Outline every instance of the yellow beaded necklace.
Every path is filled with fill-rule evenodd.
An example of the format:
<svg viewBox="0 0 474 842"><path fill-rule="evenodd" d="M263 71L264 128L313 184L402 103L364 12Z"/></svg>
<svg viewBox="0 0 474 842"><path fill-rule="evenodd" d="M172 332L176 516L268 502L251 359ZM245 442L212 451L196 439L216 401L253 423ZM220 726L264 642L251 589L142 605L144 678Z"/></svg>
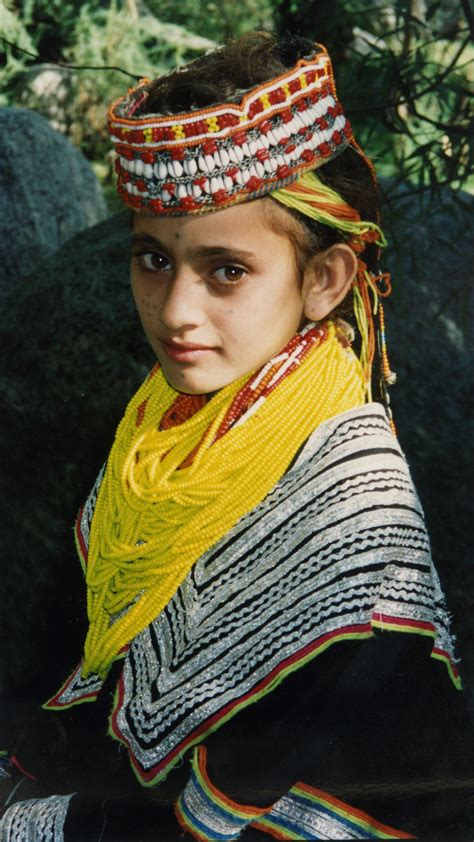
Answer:
<svg viewBox="0 0 474 842"><path fill-rule="evenodd" d="M142 385L129 404L116 434L98 497L91 528L86 577L90 626L85 645L83 675L96 672L104 676L117 653L162 611L197 560L267 495L288 467L297 450L320 423L333 416L364 403L366 395L360 364L353 352L338 341L334 325L330 322L324 332L324 341L315 342L292 369L283 355L278 356L286 375L235 424L219 438L218 433L229 410L254 373L226 386L179 426L160 430L160 421L178 395L159 370Z"/></svg>

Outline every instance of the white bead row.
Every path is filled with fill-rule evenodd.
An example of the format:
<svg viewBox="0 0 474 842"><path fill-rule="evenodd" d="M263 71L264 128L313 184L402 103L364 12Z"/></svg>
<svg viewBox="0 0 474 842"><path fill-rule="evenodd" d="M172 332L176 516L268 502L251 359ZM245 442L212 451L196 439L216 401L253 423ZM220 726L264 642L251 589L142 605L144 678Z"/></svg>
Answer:
<svg viewBox="0 0 474 842"><path fill-rule="evenodd" d="M264 178L266 176L274 176L279 166L288 165L298 161L305 150L313 150L322 143L329 141L335 131L343 128L346 121L344 115L338 115L331 129L320 131L307 140L297 145L293 151L282 154L276 154L262 162L249 155L249 161L244 161L241 167L232 178L224 174L213 176L209 170L205 169L206 163L202 162L203 167L200 171L208 177L201 187L190 180L176 183L175 196L179 199L189 196L197 199L204 193L211 194L223 189L230 194L237 186L245 186L252 177ZM135 174L150 180L155 175L161 181L174 177L175 169L170 170L171 165L179 162L160 163L153 165L137 161L131 162L120 158L122 166L124 161L128 164L140 164L139 172L135 167ZM174 196L167 190L155 191L158 186L155 181L151 186L154 198L159 198L166 203L171 201ZM133 184L129 182L124 185L130 194L136 196L145 195ZM184 164L191 162L185 161L178 172L182 175L185 170ZM231 154L237 147L229 152L230 160L233 160ZM127 171L134 172L129 166ZM191 160L196 164L196 159Z"/></svg>
<svg viewBox="0 0 474 842"><path fill-rule="evenodd" d="M265 172L270 173L275 172L278 166L298 160L304 150L313 150L322 143L330 141L334 131L340 131L344 126L346 121L344 115L338 115L330 129L315 131L311 138L297 144L293 151L274 154L262 162L255 160L255 152L259 149L265 149L265 144L261 143L244 144L240 147L231 148L226 153L229 163L240 165L243 171L248 170L253 175L263 176ZM191 178L198 174L211 176L216 167L216 159L219 153L214 153L214 156L208 155L188 159L183 162L175 161L147 164L138 159L131 161L121 156L120 163L123 169L136 176L150 180L154 177L159 181L170 179L175 180L187 176ZM255 150L252 154L244 155L246 145L249 152L251 147ZM222 150L220 154L222 160Z"/></svg>
<svg viewBox="0 0 474 842"><path fill-rule="evenodd" d="M290 122L276 127L259 137L258 141L250 140L240 146L236 145L227 149L223 148L212 154L201 154L197 158L191 157L182 161L172 160L167 163L146 164L139 159L129 160L122 156L120 160L122 168L128 172L139 177L152 178L153 174L160 180L180 178L184 174L190 176L195 175L199 172L209 175L217 168L227 167L229 163L240 164L244 158L254 158L259 149L267 149L271 146L278 146L282 139L296 135L302 130L315 123L317 118L327 114L328 108L336 106L335 99L329 95L305 111L296 113ZM337 121L340 127L345 124L345 119L339 114L328 136L327 130L318 133L320 143L330 139L331 132L335 130Z"/></svg>

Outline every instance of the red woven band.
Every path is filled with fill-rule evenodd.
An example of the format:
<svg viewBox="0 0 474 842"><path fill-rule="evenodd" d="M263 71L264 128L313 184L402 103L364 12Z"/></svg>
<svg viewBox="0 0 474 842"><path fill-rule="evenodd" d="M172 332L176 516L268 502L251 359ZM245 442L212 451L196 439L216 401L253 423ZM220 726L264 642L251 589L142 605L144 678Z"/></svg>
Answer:
<svg viewBox="0 0 474 842"><path fill-rule="evenodd" d="M316 44L314 57L301 60L288 72L247 92L240 103L227 103L177 115L148 115L139 117L139 106L147 97L149 80L144 80L124 97L112 104L109 113L109 132L117 153L118 192L127 206L158 214L182 215L209 211L252 199L278 189L307 170L316 168L338 155L353 140L351 127L337 99L331 62L324 47Z"/></svg>

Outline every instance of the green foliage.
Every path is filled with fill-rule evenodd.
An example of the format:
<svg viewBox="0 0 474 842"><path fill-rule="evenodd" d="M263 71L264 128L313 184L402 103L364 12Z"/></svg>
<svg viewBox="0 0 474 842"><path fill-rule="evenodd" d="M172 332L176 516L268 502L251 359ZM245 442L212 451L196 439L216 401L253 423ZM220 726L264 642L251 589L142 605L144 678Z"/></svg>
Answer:
<svg viewBox="0 0 474 842"><path fill-rule="evenodd" d="M191 60L199 54L213 46L212 42L190 33L179 26L163 23L150 15L141 15L135 18L129 10L120 9L114 2L108 9L100 9L93 17L87 9L82 9L76 23L74 45L66 50L66 59L70 64L101 66L117 66L139 77L160 75L175 66ZM75 117L72 138L91 159L102 158L108 148L108 139L105 128L106 109L109 103L124 92L124 77L115 70L101 72L91 71L81 73L75 86L73 108ZM102 141L102 155L97 155L97 137Z"/></svg>
<svg viewBox="0 0 474 842"><path fill-rule="evenodd" d="M160 21L148 12L137 14L130 3L124 5L115 0L104 7L98 2L63 4L59 2L44 4L42 0L30 0L17 15L7 12L22 38L23 49L40 53L45 37L45 26L50 14L58 17L54 29L54 45L51 40L46 56L59 53L61 64L78 66L85 69L71 70L51 63L38 65L24 55L21 63L17 53L9 45L5 60L6 102L32 108L46 116L54 126L65 133L90 160L101 162L105 161L110 148L106 127L106 115L108 104L123 93L127 84L143 76L157 76L175 66L189 61L213 46L214 42L188 31L180 26ZM104 174L106 182L112 177L111 159ZM19 43L11 24L9 40ZM30 26L35 29L35 39L27 35ZM119 71L125 71L135 78L128 77Z"/></svg>
<svg viewBox="0 0 474 842"><path fill-rule="evenodd" d="M64 45L71 43L74 36L75 21L83 6L80 0L73 2L64 3L59 0L27 0L19 5L19 17L23 25L32 36L37 49L49 60L60 59ZM85 7L89 12L98 8L101 4L88 2Z"/></svg>
<svg viewBox="0 0 474 842"><path fill-rule="evenodd" d="M257 29L273 30L273 15L275 3L270 0L241 0L237 3L210 2L210 0L183 0L178 4L173 0L148 0L148 8L162 20L179 24L202 36L210 38L219 42L223 42L242 33Z"/></svg>
<svg viewBox="0 0 474 842"><path fill-rule="evenodd" d="M17 45L23 50L30 51L34 50L34 45L23 23L18 16L1 0L0 1L0 32L5 39ZM0 42L0 57L4 66L2 73L2 87L5 88L11 80L20 74L24 68L24 56L8 44ZM0 88L0 105L4 105L8 103L8 99Z"/></svg>
<svg viewBox="0 0 474 842"><path fill-rule="evenodd" d="M398 0L394 2L369 4L363 0L321 0L316 4L310 0L279 0L275 14L277 30L282 33L288 30L319 40L327 45L334 62L339 95L353 123L356 137L375 163L379 173L412 183L414 187L437 189L440 185L467 186L473 169L472 124L469 91L474 75L473 64L474 50L469 42L471 21L457 0Z"/></svg>

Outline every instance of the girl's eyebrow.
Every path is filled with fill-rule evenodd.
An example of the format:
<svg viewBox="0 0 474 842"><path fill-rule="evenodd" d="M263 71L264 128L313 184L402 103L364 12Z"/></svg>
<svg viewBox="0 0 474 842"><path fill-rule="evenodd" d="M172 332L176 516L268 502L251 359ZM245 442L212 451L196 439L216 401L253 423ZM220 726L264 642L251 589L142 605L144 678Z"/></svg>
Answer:
<svg viewBox="0 0 474 842"><path fill-rule="evenodd" d="M255 259L256 255L252 252L231 246L229 247L223 245L221 246L201 246L190 251L190 256L194 258L211 257L220 257L238 259Z"/></svg>
<svg viewBox="0 0 474 842"><path fill-rule="evenodd" d="M246 259L251 260L256 258L256 255L252 252L232 246L219 245L215 246L199 246L189 252L189 257L192 259L210 257L219 257L237 259ZM166 254L170 249L157 238L149 234L133 233L131 243L133 247L142 246L149 246L164 251Z"/></svg>
<svg viewBox="0 0 474 842"><path fill-rule="evenodd" d="M131 242L131 247L144 246L148 246L165 251L166 251L166 247L156 238L149 234L143 233L132 233Z"/></svg>

